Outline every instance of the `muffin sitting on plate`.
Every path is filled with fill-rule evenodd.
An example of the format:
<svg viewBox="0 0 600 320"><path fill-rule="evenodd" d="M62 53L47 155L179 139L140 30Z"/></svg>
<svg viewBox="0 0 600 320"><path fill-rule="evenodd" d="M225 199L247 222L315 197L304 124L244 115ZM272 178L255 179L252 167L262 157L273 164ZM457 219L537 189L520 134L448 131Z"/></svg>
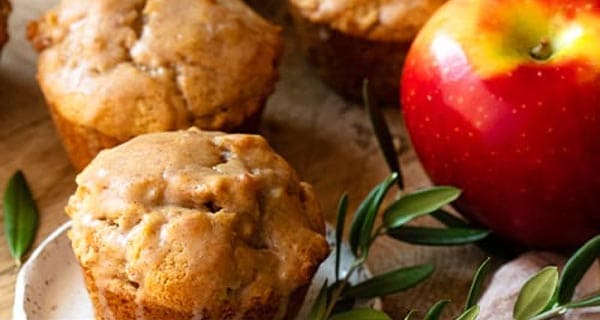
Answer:
<svg viewBox="0 0 600 320"><path fill-rule="evenodd" d="M232 135L191 129L187 131L155 133L139 136L113 149L102 151L77 178L78 189L70 199L66 210L73 220L73 227L69 234L75 254L82 267L97 319L174 319L289 319L296 313L317 268L328 254L329 248L324 236L325 228L320 208L309 185L300 181L291 167L271 149L264 139L255 135Z"/></svg>
<svg viewBox="0 0 600 320"><path fill-rule="evenodd" d="M244 131L257 123L266 100L273 91L278 74L276 65L281 51L280 28L270 24L240 1L188 0L173 1L159 0L63 0L60 5L29 25L28 34L30 41L40 52L38 67L38 80L64 144L75 167L81 169L103 148L114 146L140 134L188 128L194 126L209 130Z"/></svg>
<svg viewBox="0 0 600 320"><path fill-rule="evenodd" d="M342 94L351 98L360 98L363 79L368 78L372 95L380 101L390 104L398 104L400 76L405 56L413 39L424 24L438 7L447 0L288 0L296 28L309 59L325 82Z"/></svg>

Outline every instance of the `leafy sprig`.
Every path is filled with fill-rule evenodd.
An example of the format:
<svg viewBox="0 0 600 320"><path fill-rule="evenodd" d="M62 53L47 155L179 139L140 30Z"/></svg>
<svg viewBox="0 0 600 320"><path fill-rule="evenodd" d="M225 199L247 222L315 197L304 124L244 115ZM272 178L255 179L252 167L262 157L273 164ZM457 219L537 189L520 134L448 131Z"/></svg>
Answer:
<svg viewBox="0 0 600 320"><path fill-rule="evenodd" d="M573 300L575 289L580 283L583 277L593 263L600 255L600 236L596 236L585 244L571 256L560 273L556 267L552 266L544 268L529 279L521 290L514 308L513 315L516 320L537 320L550 319L563 314L572 309L600 306L600 294L596 294L577 300Z"/></svg>
<svg viewBox="0 0 600 320"><path fill-rule="evenodd" d="M354 300L381 296L405 290L418 284L431 275L435 266L429 264L400 268L378 276L355 285L350 284L349 279L360 266L367 260L370 247L378 237L387 235L397 240L419 245L460 245L478 241L488 236L489 231L461 224L444 228L427 228L406 225L413 220L436 212L460 196L460 190L449 186L433 187L405 194L395 201L383 211L383 220L376 229L375 225L383 200L395 183L402 190L404 186L400 165L396 156L390 131L380 110L373 105L368 92L368 84L365 80L363 87L363 98L379 144L386 160L391 169L392 174L370 191L366 198L358 206L353 216L349 232L349 246L355 258L345 276L341 279L340 270L340 248L347 213L348 197L344 194L339 201L336 228L335 259L335 282L330 285L324 284L311 312L310 320L328 319L333 315L332 319L389 319L383 312L365 309L347 311L347 307L352 305Z"/></svg>
<svg viewBox="0 0 600 320"><path fill-rule="evenodd" d="M593 307L600 306L600 293L591 295L577 300L572 300L576 287L580 284L581 280L593 263L600 255L600 236L597 236L586 243L572 255L560 273L556 266L547 266L536 273L525 282L520 291L513 309L513 320L544 320L556 318L573 309ZM490 258L487 258L476 271L468 295L464 313L455 319L476 319L479 308L475 302L480 298L484 283L490 268ZM448 300L441 300L431 307L424 320L439 320L443 308L448 304Z"/></svg>
<svg viewBox="0 0 600 320"><path fill-rule="evenodd" d="M382 225L373 233L373 222L377 212L370 211L378 208L383 198L393 183L397 183L401 190L404 186L400 166L396 156L390 132L381 111L372 104L368 92L368 82L363 82L363 96L369 117L386 162L393 174L384 182L372 190L357 210L351 227L350 238L353 251L358 256L344 279L339 279L340 242L343 231L348 199L345 194L340 202L336 232L336 282L327 290L327 281L323 286L309 319L360 320L368 320L391 319L384 312L370 309L361 309L351 310L334 308L337 303L350 301L342 297L344 293L352 290L348 280L357 267L366 260L369 247L378 236L386 234L396 239L416 244L435 245L448 245L469 243L480 240L477 245L485 251L505 257L513 257L519 252L511 248L507 250L503 241L485 230L475 228L469 223L443 210L444 206L455 199L460 195L460 191L451 187L435 187L405 195L392 204L385 211ZM565 313L570 309L600 306L600 294L589 296L579 300L572 300L575 289L594 261L600 257L600 235L591 240L578 250L568 261L560 274L555 266L546 267L534 275L524 284L514 308L513 315L514 320L540 320L551 319ZM433 266L424 265L410 268L399 269L375 278L374 282L363 286L358 292L368 292L371 294L353 297L374 297L406 289L421 282L429 274L428 267L433 271ZM477 303L481 296L486 279L490 271L491 259L487 258L476 271L465 302L463 312L454 319L459 320L476 320L481 309ZM430 215L449 228L428 228L405 226L406 223L424 215ZM441 299L428 310L423 320L439 320L443 311L450 301ZM405 320L413 319L415 314L414 310L406 314ZM315 310L326 310L315 317ZM416 271L417 277L411 276L410 271ZM385 279L391 282L395 281L400 283L381 282ZM335 315L333 310L343 310ZM385 288L378 292L380 285ZM364 221L369 221L365 228Z"/></svg>
<svg viewBox="0 0 600 320"><path fill-rule="evenodd" d="M345 225L344 221L347 215L348 201L347 195L343 195L339 201L336 226L335 261L335 282L330 285L324 283L310 314L310 320L337 319L389 319L383 312L368 309L348 310L356 299L366 299L383 296L412 288L428 278L434 270L432 263L400 268L374 277L358 284L350 284L350 278L364 263L368 257L371 246L378 237L389 236L400 241L417 244L432 245L455 245L471 243L483 239L490 233L486 230L465 227L427 228L419 228L406 225L411 221L431 214L455 200L460 194L460 190L450 187L433 187L406 194L391 203L385 210L381 209L383 201L391 189L397 182L399 177L398 173L393 173L382 182L371 190L355 211L349 230L349 242L354 258L349 269L342 278L340 271L340 248ZM380 212L384 212L382 222L376 226L377 217Z"/></svg>

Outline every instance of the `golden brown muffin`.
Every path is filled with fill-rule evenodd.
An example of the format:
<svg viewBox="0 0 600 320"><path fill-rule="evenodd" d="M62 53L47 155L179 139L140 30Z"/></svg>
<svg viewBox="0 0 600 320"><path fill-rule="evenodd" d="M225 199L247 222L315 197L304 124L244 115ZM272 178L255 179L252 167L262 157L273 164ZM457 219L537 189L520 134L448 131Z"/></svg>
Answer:
<svg viewBox="0 0 600 320"><path fill-rule="evenodd" d="M289 319L296 313L314 273L329 252L321 212L310 185L300 181L291 167L273 151L262 137L254 135L233 135L191 129L187 131L155 133L139 136L117 147L101 152L77 178L78 189L70 199L66 210L74 222L70 235L74 251L81 265L98 319L207 319Z"/></svg>
<svg viewBox="0 0 600 320"><path fill-rule="evenodd" d="M2 48L7 41L8 39L8 18L11 11L11 5L9 1L7 0L0 0L0 48Z"/></svg>
<svg viewBox="0 0 600 320"><path fill-rule="evenodd" d="M380 101L390 104L398 104L400 76L405 56L414 37L433 12L447 0L445 0L288 0L296 28L310 62L316 66L318 74L334 89L345 96L356 99L360 99L363 79L368 78L372 95Z"/></svg>
<svg viewBox="0 0 600 320"><path fill-rule="evenodd" d="M181 0L176 2L164 0L63 0L60 5L29 25L28 36L33 45L40 51L38 66L38 80L72 162L80 170L102 149L113 146L143 133L182 129L194 126L209 130L237 131L245 129L258 119L268 96L273 92L278 75L276 65L281 52L280 28L270 24L239 0Z"/></svg>

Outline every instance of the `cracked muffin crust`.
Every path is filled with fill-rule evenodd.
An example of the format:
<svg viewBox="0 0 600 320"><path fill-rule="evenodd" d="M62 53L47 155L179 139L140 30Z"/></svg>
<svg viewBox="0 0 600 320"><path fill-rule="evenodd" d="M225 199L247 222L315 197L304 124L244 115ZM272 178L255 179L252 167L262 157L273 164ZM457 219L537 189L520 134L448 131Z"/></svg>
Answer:
<svg viewBox="0 0 600 320"><path fill-rule="evenodd" d="M11 5L9 1L7 0L0 0L0 47L1 49L8 40L8 21L9 15L11 11Z"/></svg>
<svg viewBox="0 0 600 320"><path fill-rule="evenodd" d="M28 37L40 54L38 65L38 80L67 150L75 166L81 170L101 148L112 146L144 133L182 129L194 126L209 130L238 131L259 118L266 99L272 92L278 76L276 65L281 52L280 29L266 21L239 0L183 0L174 2L165 0L63 0L60 5L29 25Z"/></svg>
<svg viewBox="0 0 600 320"><path fill-rule="evenodd" d="M190 129L186 131L155 133L140 136L112 149L102 151L77 178L78 189L70 199L66 211L74 221L70 236L74 251L83 269L87 286L98 319L289 319L296 313L314 273L329 251L320 209L310 186L300 181L291 167L273 151L262 137L254 135L234 135Z"/></svg>
<svg viewBox="0 0 600 320"><path fill-rule="evenodd" d="M400 76L406 54L412 41L422 26L439 6L446 2L445 0L288 0L296 28L309 59L325 82L343 95L355 99L361 99L363 78L369 79L371 93L376 99L389 104L398 104Z"/></svg>

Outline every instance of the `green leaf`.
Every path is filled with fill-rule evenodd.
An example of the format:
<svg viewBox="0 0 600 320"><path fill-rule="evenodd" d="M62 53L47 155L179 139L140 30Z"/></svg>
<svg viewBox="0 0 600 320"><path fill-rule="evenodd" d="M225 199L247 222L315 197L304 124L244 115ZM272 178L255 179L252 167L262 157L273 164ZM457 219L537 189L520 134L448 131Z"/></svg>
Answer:
<svg viewBox="0 0 600 320"><path fill-rule="evenodd" d="M483 287L488 274L490 270L490 266L491 258L487 257L478 268L475 273L472 281L466 301L464 310L466 311L473 306L476 305L483 291Z"/></svg>
<svg viewBox="0 0 600 320"><path fill-rule="evenodd" d="M474 305L459 316L456 320L475 320L479 314L479 307L478 305Z"/></svg>
<svg viewBox="0 0 600 320"><path fill-rule="evenodd" d="M384 225L388 228L394 228L405 224L413 219L423 215L431 213L448 204L458 198L461 192L459 189L447 186L442 186L438 187L433 187L421 190L405 195L390 205L384 213Z"/></svg>
<svg viewBox="0 0 600 320"><path fill-rule="evenodd" d="M341 246L347 212L348 202L348 195L344 193L339 202L338 206L338 210L336 228L336 233L335 238L336 236L335 249L335 277L336 281L339 280L339 275L341 256Z"/></svg>
<svg viewBox="0 0 600 320"><path fill-rule="evenodd" d="M401 169L393 142L392 136L381 109L372 103L368 88L368 79L363 80L363 101L365 105L373 131L375 135L386 162L391 172L397 172L399 175L397 182L400 189L403 189L404 187Z"/></svg>
<svg viewBox="0 0 600 320"><path fill-rule="evenodd" d="M419 227L403 226L403 227L387 230L388 235L398 240L414 244L439 246L460 245L466 244L478 241L483 239L489 235L490 231L481 229L461 228L435 228Z"/></svg>
<svg viewBox="0 0 600 320"><path fill-rule="evenodd" d="M389 316L383 312L368 308L360 308L356 309L346 312L337 314L331 317L330 320L392 320Z"/></svg>
<svg viewBox="0 0 600 320"><path fill-rule="evenodd" d="M362 298L366 299L395 293L415 286L430 276L434 270L434 267L431 263L422 265L398 269L372 278L354 286L347 288L343 293L344 297Z"/></svg>
<svg viewBox="0 0 600 320"><path fill-rule="evenodd" d="M433 212L430 215L440 222L447 226L452 227L470 227L470 224L462 219L458 217L443 210L437 210Z"/></svg>
<svg viewBox="0 0 600 320"><path fill-rule="evenodd" d="M564 307L570 309L589 307L600 306L600 295L597 295L589 297L576 301L565 304Z"/></svg>
<svg viewBox="0 0 600 320"><path fill-rule="evenodd" d="M474 244L484 251L492 255L500 257L504 259L512 259L518 256L521 251L513 246L506 246L506 240L499 237L492 233L481 241ZM443 210L437 210L430 215L445 225L451 227L472 227L472 225L465 221Z"/></svg>
<svg viewBox="0 0 600 320"><path fill-rule="evenodd" d="M423 320L439 320L443 311L446 306L451 301L447 300L442 300L437 302L428 310L428 311Z"/></svg>
<svg viewBox="0 0 600 320"><path fill-rule="evenodd" d="M596 236L585 244L572 255L563 268L559 282L558 297L558 304L564 304L568 302L572 299L576 287L579 283L596 258L600 257L600 236Z"/></svg>
<svg viewBox="0 0 600 320"><path fill-rule="evenodd" d="M557 288L559 274L557 268L553 266L550 266L543 269L533 276L525 283L520 292L513 310L513 317L517 320L526 320L542 312L551 300Z"/></svg>
<svg viewBox="0 0 600 320"><path fill-rule="evenodd" d="M309 315L309 320L325 320L324 317L327 310L327 295L328 297L327 290L327 280L325 280L313 305Z"/></svg>
<svg viewBox="0 0 600 320"><path fill-rule="evenodd" d="M355 212L350 226L349 238L349 242L352 252L357 255L359 241L363 224L367 213L375 196L378 192L381 187L381 184L373 188L361 203Z"/></svg>
<svg viewBox="0 0 600 320"><path fill-rule="evenodd" d="M350 247L355 255L359 255L359 250L362 257L366 256L367 250L376 216L383 200L390 188L395 182L398 176L396 173L393 173L371 191L356 211L350 230Z"/></svg>
<svg viewBox="0 0 600 320"><path fill-rule="evenodd" d="M12 176L7 185L4 195L4 226L8 244L11 255L15 258L17 265L20 265L21 259L31 246L36 234L38 222L38 211L25 177L23 173L19 170Z"/></svg>
<svg viewBox="0 0 600 320"><path fill-rule="evenodd" d="M376 218L379 211L381 205L387 193L392 186L398 179L398 173L392 173L390 177L385 180L379 193L374 197L374 201L372 202L364 221L363 226L359 240L359 250L362 258L366 259L371 244L372 238L372 234Z"/></svg>

